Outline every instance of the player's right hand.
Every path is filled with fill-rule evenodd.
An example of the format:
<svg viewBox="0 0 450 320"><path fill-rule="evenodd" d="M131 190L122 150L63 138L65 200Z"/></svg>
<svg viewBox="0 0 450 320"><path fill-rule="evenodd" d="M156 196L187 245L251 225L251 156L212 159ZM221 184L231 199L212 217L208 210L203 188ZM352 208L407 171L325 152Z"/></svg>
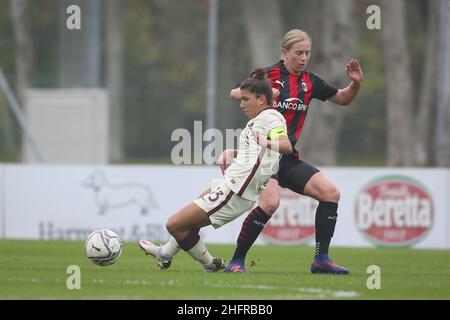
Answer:
<svg viewBox="0 0 450 320"><path fill-rule="evenodd" d="M280 91L278 89L274 88L272 88L273 96L273 98L277 98L280 94Z"/></svg>
<svg viewBox="0 0 450 320"><path fill-rule="evenodd" d="M260 146L267 147L267 137L266 137L258 132L257 130L252 127L250 127L250 129L252 133L255 138L256 141Z"/></svg>

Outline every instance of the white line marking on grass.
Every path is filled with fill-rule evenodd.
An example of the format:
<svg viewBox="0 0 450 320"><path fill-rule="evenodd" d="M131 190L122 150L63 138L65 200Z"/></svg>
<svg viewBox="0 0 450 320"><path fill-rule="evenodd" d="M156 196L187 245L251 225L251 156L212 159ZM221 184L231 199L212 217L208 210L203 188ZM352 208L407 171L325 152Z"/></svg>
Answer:
<svg viewBox="0 0 450 320"><path fill-rule="evenodd" d="M183 283L178 280L160 281L159 280L155 281L138 279L130 280L131 279L121 280L111 280L95 279L95 278L90 281L93 283L97 283L102 284L106 283L110 284L129 285L152 285L173 286L183 286L188 284Z"/></svg>
<svg viewBox="0 0 450 320"><path fill-rule="evenodd" d="M350 291L336 290L338 291L331 290L327 290L319 288L288 288L279 286L261 285L241 285L224 283L220 282L216 283L212 283L205 281L208 286L216 287L229 288L253 289L264 290L279 290L299 292L312 294L317 298L323 299L329 296L332 298L351 298L355 297L359 295L359 293L355 291ZM284 297L288 298L290 295Z"/></svg>
<svg viewBox="0 0 450 320"><path fill-rule="evenodd" d="M15 278L11 277L6 277L8 278L3 279L4 281L13 282L28 282L37 283L42 281L41 279L35 278L29 278L19 277Z"/></svg>
<svg viewBox="0 0 450 320"><path fill-rule="evenodd" d="M273 292L273 299L326 299L349 298L354 298L360 295L360 293L355 291L334 290L330 290L319 288L288 287L269 285L235 284L221 281L214 282L206 281L194 283L184 282L177 279L173 280L144 280L142 279L112 280L94 279L90 282L101 284L113 284L139 286L174 286L178 287L189 286L212 287L221 288L252 289L271 291L281 291L285 293L278 295Z"/></svg>
<svg viewBox="0 0 450 320"><path fill-rule="evenodd" d="M300 292L304 292L318 294L332 295L335 298L350 298L355 297L359 295L359 293L355 291L351 291L337 290L338 291L330 290L326 290L318 288L296 288L295 290Z"/></svg>

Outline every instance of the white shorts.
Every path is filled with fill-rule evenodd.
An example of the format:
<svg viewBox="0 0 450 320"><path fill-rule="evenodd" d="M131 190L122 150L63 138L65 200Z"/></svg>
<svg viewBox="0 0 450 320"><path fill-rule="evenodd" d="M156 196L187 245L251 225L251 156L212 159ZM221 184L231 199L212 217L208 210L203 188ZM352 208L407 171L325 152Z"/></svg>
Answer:
<svg viewBox="0 0 450 320"><path fill-rule="evenodd" d="M242 198L234 193L226 184L224 179L217 179L212 181L211 190L213 191L194 201L199 207L205 211L209 218L213 227L217 229L239 217L244 213L251 209L256 202Z"/></svg>

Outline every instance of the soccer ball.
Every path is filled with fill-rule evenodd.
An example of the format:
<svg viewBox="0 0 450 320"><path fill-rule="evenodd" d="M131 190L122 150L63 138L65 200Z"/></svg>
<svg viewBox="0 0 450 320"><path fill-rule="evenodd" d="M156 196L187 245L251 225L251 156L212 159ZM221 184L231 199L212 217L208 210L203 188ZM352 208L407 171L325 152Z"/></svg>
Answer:
<svg viewBox="0 0 450 320"><path fill-rule="evenodd" d="M101 266L105 266L110 265L114 263L118 260L122 253L122 242L117 234L110 230L105 229L101 229L93 232L89 235L85 243L85 252L87 257L94 263Z"/></svg>

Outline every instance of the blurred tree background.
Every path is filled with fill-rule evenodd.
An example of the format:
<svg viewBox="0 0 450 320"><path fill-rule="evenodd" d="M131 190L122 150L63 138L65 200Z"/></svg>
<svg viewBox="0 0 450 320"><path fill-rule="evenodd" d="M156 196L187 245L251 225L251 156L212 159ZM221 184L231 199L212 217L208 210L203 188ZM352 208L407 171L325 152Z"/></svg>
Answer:
<svg viewBox="0 0 450 320"><path fill-rule="evenodd" d="M417 0L374 1L362 0L283 0L277 1L255 0L219 0L217 99L217 113L216 126L221 129L242 127L246 121L236 102L228 98L229 90L248 76L255 67L271 65L279 59L281 36L292 28L305 29L312 37L312 57L307 70L317 73L329 83L342 88L350 83L343 70L350 58L357 57L364 70L365 79L359 94L350 106L341 107L330 103L314 102L300 143L302 156L317 165L364 166L406 165L431 166L436 162L433 155L435 101L434 97L436 68L433 57L436 53L436 31L439 14L438 0L427 1ZM112 161L118 163L170 163L171 150L176 143L170 141L172 130L186 128L192 132L194 120L206 120L206 82L208 19L208 0L112 0L98 0L100 5L92 18L100 21L99 87L109 87L114 110L111 121L114 135ZM31 44L27 50L32 56L27 63L31 64L30 86L36 88L56 88L61 86L61 45L70 46L63 33L60 19L68 2L53 0L0 0L0 67L20 98L20 52L14 23L27 21ZM2 92L0 92L0 162L15 162L20 160L20 130ZM366 25L368 5L380 5L382 17L382 30L369 30ZM23 17L14 18L12 6L23 2ZM397 88L394 82L400 75L405 88ZM395 149L404 154L403 158L395 154ZM392 8L392 1L402 5Z"/></svg>

